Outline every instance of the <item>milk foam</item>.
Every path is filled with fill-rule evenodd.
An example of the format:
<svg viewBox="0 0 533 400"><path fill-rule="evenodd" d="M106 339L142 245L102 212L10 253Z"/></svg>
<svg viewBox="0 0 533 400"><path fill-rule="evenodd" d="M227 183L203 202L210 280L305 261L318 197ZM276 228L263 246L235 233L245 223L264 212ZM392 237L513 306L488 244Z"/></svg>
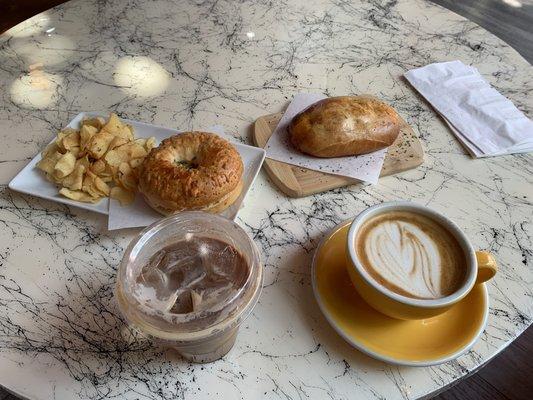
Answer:
<svg viewBox="0 0 533 400"><path fill-rule="evenodd" d="M444 295L441 289L442 263L438 246L430 236L417 226L409 222L398 220L386 220L378 224L368 231L365 239L364 248L368 262L373 270L386 280L393 283L412 295L423 298L438 298Z"/></svg>

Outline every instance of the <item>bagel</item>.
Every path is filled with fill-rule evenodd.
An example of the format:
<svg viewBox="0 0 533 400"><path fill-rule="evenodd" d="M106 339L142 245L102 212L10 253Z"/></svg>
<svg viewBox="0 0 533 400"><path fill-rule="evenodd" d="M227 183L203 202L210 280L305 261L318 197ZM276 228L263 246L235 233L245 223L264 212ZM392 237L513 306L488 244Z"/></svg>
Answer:
<svg viewBox="0 0 533 400"><path fill-rule="evenodd" d="M150 206L163 215L169 215L186 210L200 210L213 213L219 213L234 203L240 194L242 187L243 162L238 152L230 142L214 134L203 132L185 132L165 139L157 148L152 149L141 165L140 169L138 189Z"/></svg>

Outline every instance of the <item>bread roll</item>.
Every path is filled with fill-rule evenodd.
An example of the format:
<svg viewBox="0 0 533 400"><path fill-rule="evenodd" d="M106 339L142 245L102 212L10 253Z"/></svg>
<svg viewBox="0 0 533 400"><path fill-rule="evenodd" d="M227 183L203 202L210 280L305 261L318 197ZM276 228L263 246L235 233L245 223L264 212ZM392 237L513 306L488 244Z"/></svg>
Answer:
<svg viewBox="0 0 533 400"><path fill-rule="evenodd" d="M400 129L399 117L393 108L374 98L362 96L344 96L324 99L315 103L295 116L289 124L288 130L292 144L300 151L318 157L335 157L356 155L368 153L390 146L398 136Z"/></svg>

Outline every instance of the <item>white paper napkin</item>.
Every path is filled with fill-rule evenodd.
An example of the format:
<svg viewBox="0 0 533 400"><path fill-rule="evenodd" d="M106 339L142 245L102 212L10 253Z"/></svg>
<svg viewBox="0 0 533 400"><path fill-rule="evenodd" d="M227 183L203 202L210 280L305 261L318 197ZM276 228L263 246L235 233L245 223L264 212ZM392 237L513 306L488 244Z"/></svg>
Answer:
<svg viewBox="0 0 533 400"><path fill-rule="evenodd" d="M474 157L483 157L528 152L533 151L533 122L514 106L514 104L489 85L475 68L466 65L459 61L446 62L431 64L424 67L408 71L405 75L407 79L432 105L442 116L457 137Z"/></svg>
<svg viewBox="0 0 533 400"><path fill-rule="evenodd" d="M145 227L161 219L163 216L151 208L144 200L142 195L137 194L134 202L127 206L121 206L118 201L110 198L109 201L108 226L108 230L113 230L129 228ZM207 131L219 134L229 140L229 138L225 135L223 127L217 125L210 127Z"/></svg>
<svg viewBox="0 0 533 400"><path fill-rule="evenodd" d="M287 126L295 115L312 104L327 97L321 94L310 94L302 93L295 96L285 112L274 132L269 139L265 148L268 158L309 169L332 174L344 176L375 184L378 180L386 153L387 149L380 150L369 154L348 157L322 158L313 157L300 152L295 149L290 142L287 131Z"/></svg>

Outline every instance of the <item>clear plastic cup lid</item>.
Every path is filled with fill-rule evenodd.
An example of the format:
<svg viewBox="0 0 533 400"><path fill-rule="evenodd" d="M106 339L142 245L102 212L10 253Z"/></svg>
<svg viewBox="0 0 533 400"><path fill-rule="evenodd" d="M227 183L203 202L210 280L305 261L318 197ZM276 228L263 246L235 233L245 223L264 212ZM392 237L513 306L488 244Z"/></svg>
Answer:
<svg viewBox="0 0 533 400"><path fill-rule="evenodd" d="M201 212L184 212L163 219L142 231L129 245L120 264L117 280L117 295L121 310L127 319L156 336L178 336L197 335L236 322L256 298L256 292L260 290L262 274L258 251L254 243L242 228L234 222L220 216Z"/></svg>

